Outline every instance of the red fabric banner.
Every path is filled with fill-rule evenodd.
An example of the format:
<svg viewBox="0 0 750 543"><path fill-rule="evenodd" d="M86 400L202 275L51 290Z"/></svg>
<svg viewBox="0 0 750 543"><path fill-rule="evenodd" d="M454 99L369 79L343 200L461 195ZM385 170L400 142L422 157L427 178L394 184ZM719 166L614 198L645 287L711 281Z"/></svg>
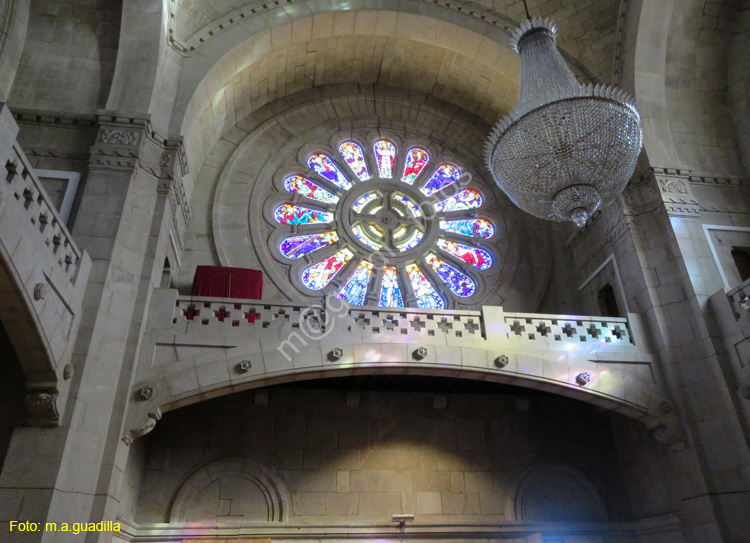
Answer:
<svg viewBox="0 0 750 543"><path fill-rule="evenodd" d="M263 282L263 276L261 270L215 266L201 266L196 267L191 293L192 296L218 297L228 298L251 299L258 300L262 298Z"/></svg>

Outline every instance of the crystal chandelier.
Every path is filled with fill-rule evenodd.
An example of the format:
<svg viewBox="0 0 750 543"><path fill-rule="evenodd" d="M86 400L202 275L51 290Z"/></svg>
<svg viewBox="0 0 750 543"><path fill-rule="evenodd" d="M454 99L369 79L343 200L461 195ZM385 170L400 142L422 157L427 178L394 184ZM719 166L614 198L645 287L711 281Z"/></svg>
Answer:
<svg viewBox="0 0 750 543"><path fill-rule="evenodd" d="M642 137L639 115L630 96L621 90L602 85L580 85L555 46L556 27L550 20L535 18L524 22L512 37L514 49L521 57L520 97L518 107L494 127L486 144L486 162L498 185L519 208L540 218L559 221L573 221L580 228L601 205L614 199L626 186L634 170L641 149Z"/></svg>

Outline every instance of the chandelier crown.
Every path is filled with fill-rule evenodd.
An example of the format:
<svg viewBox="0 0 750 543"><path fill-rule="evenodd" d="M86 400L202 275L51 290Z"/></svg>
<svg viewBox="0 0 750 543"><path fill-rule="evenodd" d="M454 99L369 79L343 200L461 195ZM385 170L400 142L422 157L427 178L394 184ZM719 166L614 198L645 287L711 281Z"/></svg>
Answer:
<svg viewBox="0 0 750 543"><path fill-rule="evenodd" d="M581 85L567 65L556 46L557 26L549 19L534 18L523 23L513 35L512 46L521 58L519 105L507 116L499 121L490 133L485 148L487 165L499 186L519 208L543 219L562 221L570 220L581 227L603 202L611 201L624 188L633 172L640 151L642 136L639 116L632 97L623 91L606 85Z"/></svg>

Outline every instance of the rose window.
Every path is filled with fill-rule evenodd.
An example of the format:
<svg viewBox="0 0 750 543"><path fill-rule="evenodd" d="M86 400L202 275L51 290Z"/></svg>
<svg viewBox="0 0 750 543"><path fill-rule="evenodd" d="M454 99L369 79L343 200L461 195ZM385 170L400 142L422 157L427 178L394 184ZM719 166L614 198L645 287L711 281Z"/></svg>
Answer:
<svg viewBox="0 0 750 543"><path fill-rule="evenodd" d="M365 153L365 147L354 141L344 141L338 148L338 154L317 152L306 157L309 170L288 174L282 183L289 199L273 207L273 221L282 232L271 242L284 260L303 264L293 268L305 290L332 293L354 305L378 305L382 307L412 306L427 309L444 309L475 294L484 274L493 266L495 257L482 243L494 237L497 229L490 219L481 215L483 197L455 163L433 160L423 147L411 147L401 155L393 142L381 138Z"/></svg>

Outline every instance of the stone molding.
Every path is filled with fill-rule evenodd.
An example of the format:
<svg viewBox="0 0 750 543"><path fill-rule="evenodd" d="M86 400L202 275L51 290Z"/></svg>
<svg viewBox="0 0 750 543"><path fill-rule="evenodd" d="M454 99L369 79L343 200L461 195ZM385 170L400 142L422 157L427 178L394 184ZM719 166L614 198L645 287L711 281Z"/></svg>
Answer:
<svg viewBox="0 0 750 543"><path fill-rule="evenodd" d="M111 112L102 112L97 117L99 132L96 143L91 149L89 167L93 170L103 170L130 173L139 167L157 180L156 191L166 197L168 202L170 229L173 233L180 250L184 249L184 235L192 216L183 181L185 175L189 173L187 158L182 138L168 139L155 132L148 116L124 116Z"/></svg>

